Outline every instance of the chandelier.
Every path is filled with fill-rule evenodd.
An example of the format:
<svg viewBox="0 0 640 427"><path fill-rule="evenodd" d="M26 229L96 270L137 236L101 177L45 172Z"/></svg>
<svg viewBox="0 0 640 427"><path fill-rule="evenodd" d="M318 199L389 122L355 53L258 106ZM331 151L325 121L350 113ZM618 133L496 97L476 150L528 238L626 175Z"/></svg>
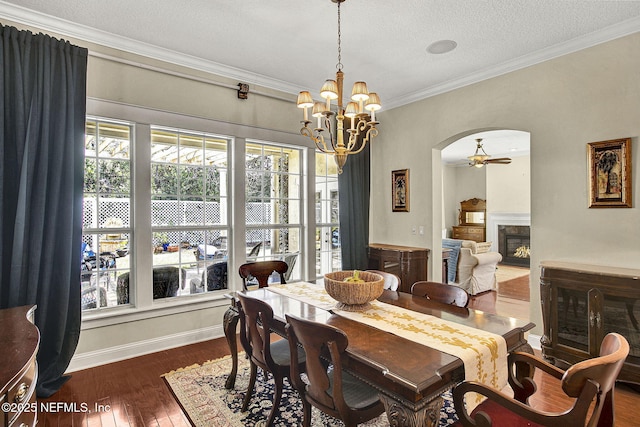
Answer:
<svg viewBox="0 0 640 427"><path fill-rule="evenodd" d="M345 0L330 0L337 4L338 28L338 50L336 80L326 80L320 91L320 95L327 102L314 102L309 91L301 91L298 96L297 107L303 109L303 116L301 134L313 140L316 146L321 152L334 155L340 174L349 154L358 154L365 148L366 144L378 134L375 112L381 108L380 98L376 93L368 91L366 83L360 80L354 83L351 95L351 101L343 109L343 83L344 75L342 71L341 54L341 29L340 6ZM308 113L308 108L312 108L312 117L317 119L317 127L312 129ZM337 105L336 112L332 111L332 100L336 100ZM345 118L350 119L346 130L345 128Z"/></svg>

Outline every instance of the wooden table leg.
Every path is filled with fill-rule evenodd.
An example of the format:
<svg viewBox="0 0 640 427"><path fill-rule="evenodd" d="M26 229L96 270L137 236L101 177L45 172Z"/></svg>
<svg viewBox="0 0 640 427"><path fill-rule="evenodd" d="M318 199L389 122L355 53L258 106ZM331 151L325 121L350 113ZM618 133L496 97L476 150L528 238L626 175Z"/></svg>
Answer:
<svg viewBox="0 0 640 427"><path fill-rule="evenodd" d="M390 426L407 427L438 427L444 401L442 397L437 397L426 405L419 408L410 408L404 405L400 402L386 395L380 394L380 399L384 405Z"/></svg>
<svg viewBox="0 0 640 427"><path fill-rule="evenodd" d="M226 339L229 346L232 360L232 369L225 383L225 389L231 389L234 387L238 368L238 354L236 334L237 328L237 324L239 320L239 313L237 309L233 304L227 309L224 315L223 326Z"/></svg>

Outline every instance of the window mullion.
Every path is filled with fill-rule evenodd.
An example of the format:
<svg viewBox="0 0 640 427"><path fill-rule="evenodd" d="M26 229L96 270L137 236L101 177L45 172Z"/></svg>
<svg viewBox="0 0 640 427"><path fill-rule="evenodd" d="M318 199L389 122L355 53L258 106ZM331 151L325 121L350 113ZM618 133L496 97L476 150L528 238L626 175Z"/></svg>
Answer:
<svg viewBox="0 0 640 427"><path fill-rule="evenodd" d="M150 139L151 131L149 125L138 123L135 127L133 146L133 163L134 167L133 180L134 195L133 200L133 215L134 221L132 234L135 234L134 243L132 270L135 278L135 283L133 287L135 294L134 304L138 307L151 307L153 300L152 273L152 234L150 221L151 215L151 143Z"/></svg>
<svg viewBox="0 0 640 427"><path fill-rule="evenodd" d="M230 173L231 185L233 197L228 198L231 210L233 229L231 232L231 239L233 239L233 253L230 260L229 272L237 272L241 264L245 262L246 258L246 244L245 240L246 232L246 159L245 155L246 143L245 138L236 137L233 142L231 156L232 167ZM240 290L241 286L236 278L237 274L230 274L229 287L230 290Z"/></svg>

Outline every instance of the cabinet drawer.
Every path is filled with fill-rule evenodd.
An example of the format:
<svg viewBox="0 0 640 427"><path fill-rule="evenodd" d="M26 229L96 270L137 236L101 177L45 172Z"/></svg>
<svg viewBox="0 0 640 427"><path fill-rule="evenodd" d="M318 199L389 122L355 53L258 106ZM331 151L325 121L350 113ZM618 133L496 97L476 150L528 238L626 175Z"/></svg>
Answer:
<svg viewBox="0 0 640 427"><path fill-rule="evenodd" d="M28 405L28 409L26 408L20 413L9 413L9 426L14 427L20 427L27 426L31 427L36 426L37 420L37 404L35 391L34 390L29 399L22 402L23 404Z"/></svg>
<svg viewBox="0 0 640 427"><path fill-rule="evenodd" d="M35 360L32 360L26 372L7 392L7 402L11 404L23 403L23 404L36 402L35 390L36 382L36 364ZM7 411L7 417L10 425L15 425L19 426L20 422L11 424L13 419L17 417L19 418L20 413L15 411ZM33 425L28 423L24 423L28 425Z"/></svg>
<svg viewBox="0 0 640 427"><path fill-rule="evenodd" d="M481 227L458 226L454 226L452 231L453 239L472 240L478 242L483 242L485 239L484 235L485 229Z"/></svg>

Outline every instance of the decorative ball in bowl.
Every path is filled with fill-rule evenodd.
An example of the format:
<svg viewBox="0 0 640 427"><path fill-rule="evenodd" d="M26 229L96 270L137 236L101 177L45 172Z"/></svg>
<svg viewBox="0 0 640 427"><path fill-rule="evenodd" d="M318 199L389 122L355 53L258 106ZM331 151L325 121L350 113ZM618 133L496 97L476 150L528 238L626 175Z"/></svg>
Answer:
<svg viewBox="0 0 640 427"><path fill-rule="evenodd" d="M324 283L325 289L330 296L338 301L336 308L347 311L363 311L370 307L370 302L376 299L383 293L384 287L384 280L382 276L372 272L352 270L346 270L324 274Z"/></svg>

